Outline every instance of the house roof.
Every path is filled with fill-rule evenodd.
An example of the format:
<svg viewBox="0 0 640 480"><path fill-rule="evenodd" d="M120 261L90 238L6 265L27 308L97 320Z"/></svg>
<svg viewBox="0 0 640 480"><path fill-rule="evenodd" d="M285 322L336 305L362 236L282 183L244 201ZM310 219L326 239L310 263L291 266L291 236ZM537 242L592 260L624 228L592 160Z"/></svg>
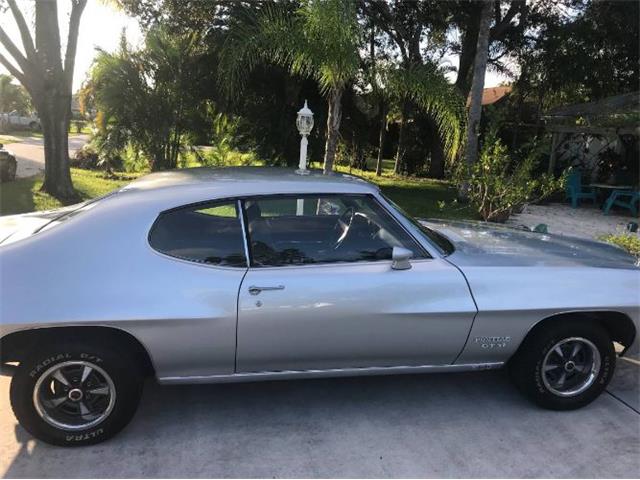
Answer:
<svg viewBox="0 0 640 480"><path fill-rule="evenodd" d="M483 89L482 100L482 106L490 105L496 103L507 95L512 91L513 87L508 85L506 86L500 86L487 88ZM467 106L469 106L469 98L467 101Z"/></svg>

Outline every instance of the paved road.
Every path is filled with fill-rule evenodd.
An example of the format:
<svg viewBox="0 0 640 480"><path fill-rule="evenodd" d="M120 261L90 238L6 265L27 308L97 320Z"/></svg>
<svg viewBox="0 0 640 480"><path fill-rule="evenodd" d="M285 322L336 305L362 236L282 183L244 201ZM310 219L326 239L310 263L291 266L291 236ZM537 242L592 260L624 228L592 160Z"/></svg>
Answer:
<svg viewBox="0 0 640 480"><path fill-rule="evenodd" d="M11 151L16 155L17 163L17 177L22 178L32 176L44 170L44 152L43 139L36 137L27 137L22 142L5 144L5 148ZM69 135L69 154L71 156L85 144L89 141L89 135L79 134L81 135Z"/></svg>
<svg viewBox="0 0 640 480"><path fill-rule="evenodd" d="M0 379L0 473L7 477L420 477L636 477L640 471L640 362L622 361L609 392L584 409L571 412L555 412L538 409L522 398L509 384L503 372L320 380L200 386L164 387L148 384L139 412L127 429L105 444L76 449L53 447L33 440L16 423L7 404L8 378Z"/></svg>

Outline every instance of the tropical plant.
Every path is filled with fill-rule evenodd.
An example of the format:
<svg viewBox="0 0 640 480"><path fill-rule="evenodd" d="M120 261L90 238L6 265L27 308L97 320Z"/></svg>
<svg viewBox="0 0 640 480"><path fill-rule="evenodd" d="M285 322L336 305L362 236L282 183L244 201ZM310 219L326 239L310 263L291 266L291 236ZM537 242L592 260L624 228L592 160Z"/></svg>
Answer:
<svg viewBox="0 0 640 480"><path fill-rule="evenodd" d="M469 201L485 221L503 222L507 220L513 211L520 208L526 203L540 200L547 197L561 188L565 180L564 176L557 179L550 175L545 174L536 176L534 173L539 155L538 149L533 145L517 162L513 160L504 144L491 133L487 137L479 158L469 169L462 164L455 170L458 184L466 184Z"/></svg>
<svg viewBox="0 0 640 480"><path fill-rule="evenodd" d="M197 81L198 70L197 59L201 40L196 33L177 34L168 32L160 27L147 32L144 48L138 51L131 51L123 38L119 51L114 54L99 50L92 69L90 83L93 89L93 96L101 121L97 121L98 133L97 147L108 154L117 154L130 144L146 156L154 170L176 167L178 156L184 145L188 119L203 100L193 96L192 84Z"/></svg>
<svg viewBox="0 0 640 480"><path fill-rule="evenodd" d="M360 40L355 3L350 0L303 0L298 8L292 12L290 4L249 5L232 25L222 50L220 69L220 80L225 85L230 96L238 95L249 73L261 63L273 63L287 68L292 74L314 79L327 100L328 107L324 161L324 173L332 172L337 145L342 112L342 95L355 76L359 65L358 45Z"/></svg>
<svg viewBox="0 0 640 480"><path fill-rule="evenodd" d="M410 101L420 110L432 118L436 126L443 144L446 157L449 161L453 161L458 154L464 132L465 117L464 100L454 87L447 80L442 70L436 65L432 63L428 63L405 68L392 68L381 71L380 83L385 87L381 89L390 103L400 106L403 102Z"/></svg>

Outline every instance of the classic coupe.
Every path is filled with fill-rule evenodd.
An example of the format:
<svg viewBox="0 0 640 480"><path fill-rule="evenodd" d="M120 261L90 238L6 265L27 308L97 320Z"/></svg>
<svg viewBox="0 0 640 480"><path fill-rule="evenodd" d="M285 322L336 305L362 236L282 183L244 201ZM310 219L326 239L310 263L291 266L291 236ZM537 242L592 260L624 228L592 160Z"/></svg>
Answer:
<svg viewBox="0 0 640 480"><path fill-rule="evenodd" d="M138 405L144 376L153 376L162 384L234 382L321 377L468 371L508 367L511 377L522 392L542 407L563 410L586 406L603 391L613 376L617 355L638 347L640 272L632 257L617 247L580 239L485 224L413 220L374 186L354 176L269 168L232 168L224 169L188 169L150 174L105 197L61 210L1 218L0 223L0 348L3 370L11 374L10 401L19 423L38 439L57 445L95 444L114 435L130 421Z"/></svg>

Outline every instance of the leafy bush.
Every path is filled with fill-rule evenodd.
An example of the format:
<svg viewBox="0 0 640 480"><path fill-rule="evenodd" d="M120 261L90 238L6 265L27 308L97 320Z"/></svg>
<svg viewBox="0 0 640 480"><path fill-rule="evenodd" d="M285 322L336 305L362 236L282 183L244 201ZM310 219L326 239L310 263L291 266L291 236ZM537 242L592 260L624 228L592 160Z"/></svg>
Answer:
<svg viewBox="0 0 640 480"><path fill-rule="evenodd" d="M71 160L71 165L74 167L89 170L96 170L100 169L99 164L99 156L97 152L94 147L89 144L83 146L80 150L76 151L75 155Z"/></svg>
<svg viewBox="0 0 640 480"><path fill-rule="evenodd" d="M602 240L606 242L620 247L627 251L638 259L640 260L640 237L634 234L630 233L619 233L617 234L612 234L606 235L600 238Z"/></svg>
<svg viewBox="0 0 640 480"><path fill-rule="evenodd" d="M470 202L484 220L498 222L505 222L513 212L521 209L525 203L541 200L563 187L565 176L557 179L550 175L544 174L536 176L534 172L537 163L538 149L534 146L519 160L514 161L509 154L505 145L493 135L489 135L486 140L478 160L471 168L469 180L467 182L464 168L459 168L456 173L458 184L468 184L468 197Z"/></svg>
<svg viewBox="0 0 640 480"><path fill-rule="evenodd" d="M223 114L219 113L213 117L213 129L211 139L211 145L200 149L192 148L191 150L197 159L198 163L204 166L216 167L233 166L245 166L257 163L257 158L253 152L242 153L236 148L239 141L238 128L238 121Z"/></svg>
<svg viewBox="0 0 640 480"><path fill-rule="evenodd" d="M145 171L149 169L149 162L142 151L130 142L126 146L122 154L122 164L124 172L133 173L137 173Z"/></svg>

